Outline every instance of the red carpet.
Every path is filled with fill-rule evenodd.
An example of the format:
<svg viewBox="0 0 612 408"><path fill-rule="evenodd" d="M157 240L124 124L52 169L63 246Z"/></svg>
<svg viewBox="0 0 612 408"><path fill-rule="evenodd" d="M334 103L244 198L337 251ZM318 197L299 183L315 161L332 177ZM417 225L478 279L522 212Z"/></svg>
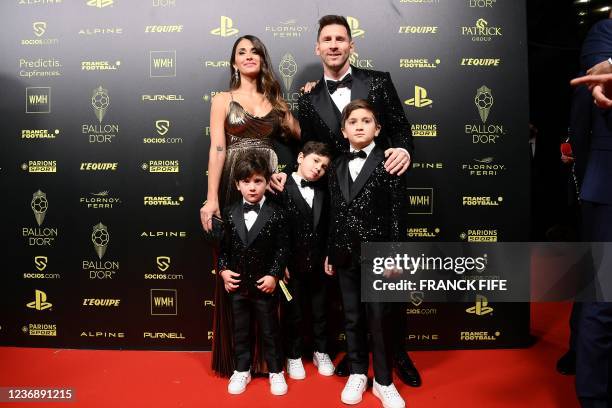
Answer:
<svg viewBox="0 0 612 408"><path fill-rule="evenodd" d="M31 407L105 407L266 407L281 406L304 407L347 407L338 400L345 380L337 377L326 378L318 375L311 363L306 364L307 378L302 381L288 380L289 392L286 396L276 397L269 394L267 378L255 378L243 395L231 396L226 393L226 380L214 377L210 370L210 352L103 351L38 349L0 347L0 386L70 387L76 390L77 401L70 403L0 403L0 406ZM557 359L565 350L567 344L569 304L534 304L532 308L532 334L538 338L537 343L529 349L510 350L414 352L410 354L423 375L424 385L417 389L397 384L409 407L480 407L484 408L495 407L579 407L574 392L574 377L565 377L557 374L554 367ZM368 391L359 407L380 407L378 400Z"/></svg>

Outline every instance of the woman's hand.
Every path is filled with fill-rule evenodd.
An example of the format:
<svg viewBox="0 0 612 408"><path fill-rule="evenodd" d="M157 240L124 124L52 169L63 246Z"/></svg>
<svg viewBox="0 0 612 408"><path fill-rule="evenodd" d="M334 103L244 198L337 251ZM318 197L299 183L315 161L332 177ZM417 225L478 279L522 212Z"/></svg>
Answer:
<svg viewBox="0 0 612 408"><path fill-rule="evenodd" d="M212 229L212 216L215 215L220 218L220 212L219 205L217 200L207 200L204 205L204 206L200 208L200 214L201 222L203 227L206 232L210 232Z"/></svg>

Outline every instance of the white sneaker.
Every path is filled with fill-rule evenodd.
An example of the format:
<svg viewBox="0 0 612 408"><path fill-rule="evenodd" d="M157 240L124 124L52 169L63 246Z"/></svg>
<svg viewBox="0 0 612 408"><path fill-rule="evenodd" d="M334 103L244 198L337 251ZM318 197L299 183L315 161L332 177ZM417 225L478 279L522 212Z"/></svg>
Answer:
<svg viewBox="0 0 612 408"><path fill-rule="evenodd" d="M351 374L348 379L346 384L341 394L341 401L346 404L353 405L358 403L362 401L362 396L367 386L367 376L363 374Z"/></svg>
<svg viewBox="0 0 612 408"><path fill-rule="evenodd" d="M296 359L287 359L287 372L290 378L297 380L301 380L305 378L306 374L301 358Z"/></svg>
<svg viewBox="0 0 612 408"><path fill-rule="evenodd" d="M235 370L230 379L228 386L228 392L231 394L239 394L243 393L246 389L247 384L251 381L250 371L240 372Z"/></svg>
<svg viewBox="0 0 612 408"><path fill-rule="evenodd" d="M313 354L313 363L315 367L318 367L318 371L320 375L327 376L333 376L335 368L328 354L324 353L316 352L316 350Z"/></svg>
<svg viewBox="0 0 612 408"><path fill-rule="evenodd" d="M285 380L283 372L282 371L278 373L269 373L270 390L273 395L283 395L287 393L288 387Z"/></svg>
<svg viewBox="0 0 612 408"><path fill-rule="evenodd" d="M406 405L404 400L399 393L392 382L389 386L385 386L378 384L374 379L373 386L373 393L376 397L380 399L384 408L405 408Z"/></svg>

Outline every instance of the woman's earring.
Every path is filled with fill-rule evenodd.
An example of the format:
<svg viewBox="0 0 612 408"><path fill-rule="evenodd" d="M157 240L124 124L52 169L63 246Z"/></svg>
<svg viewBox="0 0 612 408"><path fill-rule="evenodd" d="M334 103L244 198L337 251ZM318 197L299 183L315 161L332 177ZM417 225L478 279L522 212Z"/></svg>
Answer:
<svg viewBox="0 0 612 408"><path fill-rule="evenodd" d="M239 81L239 71L236 69L234 72L234 81L237 82Z"/></svg>

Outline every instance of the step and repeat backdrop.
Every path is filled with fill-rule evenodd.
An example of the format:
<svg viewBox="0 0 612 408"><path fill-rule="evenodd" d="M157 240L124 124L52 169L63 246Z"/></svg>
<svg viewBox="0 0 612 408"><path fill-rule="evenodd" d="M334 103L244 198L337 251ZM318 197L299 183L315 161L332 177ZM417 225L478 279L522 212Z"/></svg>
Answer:
<svg viewBox="0 0 612 408"><path fill-rule="evenodd" d="M215 93L228 89L230 47L239 36L253 33L266 43L287 101L294 109L303 83L321 78L322 70L314 51L318 18L325 14L346 14L357 49L350 59L354 66L390 72L413 130L416 147L409 183L410 240L486 242L527 240L529 220L528 113L525 4L508 0L393 0L378 2L363 0L297 2L274 0L264 2L173 0L9 0L0 5L4 21L0 67L2 138L0 178L5 194L2 203L3 269L0 302L0 345L60 347L207 350L211 347L215 271L210 250L203 238L198 211L206 195L210 102ZM426 349L523 346L529 343L529 307L525 304L492 304L484 296L447 304L431 303L416 291L407 302L408 330L405 337L410 347ZM293 169L291 146L278 145L283 167ZM335 310L334 338L343 339L339 311Z"/></svg>

